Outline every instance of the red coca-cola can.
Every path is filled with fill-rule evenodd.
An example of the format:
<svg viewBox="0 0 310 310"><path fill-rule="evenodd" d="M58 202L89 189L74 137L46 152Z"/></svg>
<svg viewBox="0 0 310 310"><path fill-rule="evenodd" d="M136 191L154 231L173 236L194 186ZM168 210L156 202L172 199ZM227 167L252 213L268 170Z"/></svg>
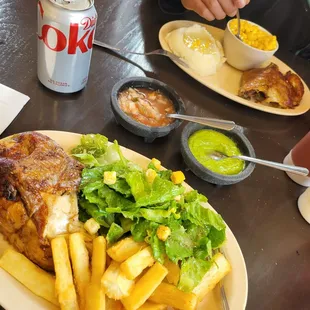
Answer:
<svg viewBox="0 0 310 310"><path fill-rule="evenodd" d="M94 0L38 0L38 7L37 15L38 25L38 58L37 71L40 82L47 87L55 91L63 93L71 93L76 92L84 88L87 83L91 59L93 42L94 38L97 18L97 13L94 4Z"/></svg>

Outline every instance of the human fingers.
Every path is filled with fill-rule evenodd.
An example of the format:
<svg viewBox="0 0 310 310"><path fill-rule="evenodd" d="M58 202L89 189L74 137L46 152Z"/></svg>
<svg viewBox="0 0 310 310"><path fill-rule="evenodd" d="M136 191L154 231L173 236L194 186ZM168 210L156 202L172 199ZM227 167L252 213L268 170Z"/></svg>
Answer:
<svg viewBox="0 0 310 310"><path fill-rule="evenodd" d="M219 19L223 19L226 17L226 13L223 10L221 6L218 1L219 0L202 0L205 5L210 12L214 15L216 19L221 20Z"/></svg>
<svg viewBox="0 0 310 310"><path fill-rule="evenodd" d="M184 1L185 2L190 2L189 6L187 8L194 11L202 17L208 20L208 21L212 21L216 18L201 0L189 0L185 1L183 0L182 2L184 6ZM186 3L185 3L186 6L188 4Z"/></svg>
<svg viewBox="0 0 310 310"><path fill-rule="evenodd" d="M232 0L234 5L235 7L236 5L236 8L240 9L246 6L250 1L251 0Z"/></svg>
<svg viewBox="0 0 310 310"><path fill-rule="evenodd" d="M232 0L218 0L223 10L226 14L227 15L231 17L235 16L236 14L237 9L238 9L234 4Z"/></svg>

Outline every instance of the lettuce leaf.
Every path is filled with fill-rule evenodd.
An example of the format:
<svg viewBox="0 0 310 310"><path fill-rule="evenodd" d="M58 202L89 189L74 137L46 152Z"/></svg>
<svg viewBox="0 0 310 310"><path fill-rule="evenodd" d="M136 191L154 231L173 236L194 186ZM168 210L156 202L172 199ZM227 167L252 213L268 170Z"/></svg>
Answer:
<svg viewBox="0 0 310 310"><path fill-rule="evenodd" d="M148 221L141 218L140 217L136 223L132 225L131 229L131 233L133 237L133 238L136 242L140 242L144 241L147 236L147 230L149 229L150 225L150 224Z"/></svg>
<svg viewBox="0 0 310 310"><path fill-rule="evenodd" d="M226 228L222 229L223 230L218 230L213 227L211 227L208 236L209 240L210 239L212 246L213 249L216 249L222 246L226 239Z"/></svg>
<svg viewBox="0 0 310 310"><path fill-rule="evenodd" d="M88 168L84 168L82 172L82 178L80 186L80 189L82 189L88 184L98 181L102 181L103 179L103 174L104 168L101 166L97 166L99 167Z"/></svg>
<svg viewBox="0 0 310 310"><path fill-rule="evenodd" d="M199 194L197 190L192 190L192 191L185 193L184 196L185 202L193 202L204 203L208 201L207 197L201 194Z"/></svg>
<svg viewBox="0 0 310 310"><path fill-rule="evenodd" d="M79 201L80 210L82 209L86 211L90 216L91 217L93 217L101 226L108 227L111 225L109 215L104 209L100 209L96 204L91 203L85 199L84 198L80 198Z"/></svg>
<svg viewBox="0 0 310 310"><path fill-rule="evenodd" d="M173 184L173 183L167 180L163 179L156 177L158 178L155 178L152 184L148 189L148 190L144 192L144 195L142 195L137 199L136 200L137 205L140 206L147 206L162 203L164 203L174 199L174 197L178 196L184 192L184 188Z"/></svg>
<svg viewBox="0 0 310 310"><path fill-rule="evenodd" d="M126 234L128 232L130 231L132 226L134 222L131 220L127 218L121 217L120 216L120 220L121 226Z"/></svg>
<svg viewBox="0 0 310 310"><path fill-rule="evenodd" d="M116 242L125 232L123 228L117 224L116 223L112 223L106 237L109 243L111 244Z"/></svg>
<svg viewBox="0 0 310 310"><path fill-rule="evenodd" d="M126 180L131 190L132 194L136 201L140 200L139 199L144 197L150 190L150 186L147 182L144 176L141 172L137 171L132 171L126 175Z"/></svg>
<svg viewBox="0 0 310 310"><path fill-rule="evenodd" d="M108 140L105 136L98 134L89 134L81 136L81 144L71 150L72 155L73 154L83 154L85 153L93 155L95 158L99 157L105 153L107 149L108 145Z"/></svg>
<svg viewBox="0 0 310 310"><path fill-rule="evenodd" d="M186 203L184 205L183 218L195 224L203 227L208 226L213 226L215 229L220 230L224 229L226 226L221 216L210 209L202 206L196 201L192 202Z"/></svg>
<svg viewBox="0 0 310 310"><path fill-rule="evenodd" d="M163 210L147 208L141 208L140 211L141 216L146 219L157 223L163 223L161 224L167 223L168 219L169 219L171 214L173 211L172 209L168 210Z"/></svg>
<svg viewBox="0 0 310 310"><path fill-rule="evenodd" d="M99 166L99 162L97 160L93 155L86 153L83 153L79 154L73 154L74 157L78 160L85 165L89 167L98 166Z"/></svg>
<svg viewBox="0 0 310 310"><path fill-rule="evenodd" d="M190 292L200 283L204 276L212 266L212 261L208 261L197 258L191 257L181 262L181 268L180 279L178 284L178 288L183 291L188 292Z"/></svg>
<svg viewBox="0 0 310 310"><path fill-rule="evenodd" d="M153 227L153 230L150 237L149 242L151 246L154 258L159 262L162 264L164 264L165 256L165 243L158 238L156 234L157 228L158 227Z"/></svg>
<svg viewBox="0 0 310 310"><path fill-rule="evenodd" d="M165 247L167 255L172 262L176 263L180 260L182 260L193 255L193 250L195 245L191 238L186 232L184 227L177 222L174 222L169 224L169 226L171 230L171 234L165 242Z"/></svg>
<svg viewBox="0 0 310 310"><path fill-rule="evenodd" d="M212 251L212 247L211 240L207 237L205 237L199 240L199 245L194 250L194 257L197 258L204 259L204 260L212 258L213 254Z"/></svg>

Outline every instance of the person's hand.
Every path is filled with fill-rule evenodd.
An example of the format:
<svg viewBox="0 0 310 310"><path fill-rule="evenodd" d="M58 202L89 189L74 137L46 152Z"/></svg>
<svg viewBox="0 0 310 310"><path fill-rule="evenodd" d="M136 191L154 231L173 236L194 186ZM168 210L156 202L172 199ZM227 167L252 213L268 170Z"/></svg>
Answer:
<svg viewBox="0 0 310 310"><path fill-rule="evenodd" d="M197 13L202 17L210 21L216 19L221 20L219 19L224 19L227 15L231 17L235 16L237 9L240 9L247 5L251 0L181 0L183 5L186 9L195 11Z"/></svg>

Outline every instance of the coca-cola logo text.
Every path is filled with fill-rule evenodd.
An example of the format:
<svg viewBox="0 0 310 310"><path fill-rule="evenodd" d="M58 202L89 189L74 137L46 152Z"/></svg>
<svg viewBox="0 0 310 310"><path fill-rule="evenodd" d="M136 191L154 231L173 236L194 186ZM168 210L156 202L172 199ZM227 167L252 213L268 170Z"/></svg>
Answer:
<svg viewBox="0 0 310 310"><path fill-rule="evenodd" d="M68 54L76 54L78 49L83 53L85 53L92 48L95 29L96 19L85 18L81 21L81 25L84 26L83 30L87 30L79 37L79 23L71 23L70 26L68 39L64 33L55 27L47 24L43 25L41 31L41 35L38 35L39 40L42 40L47 47L53 51L60 52L64 50L68 47Z"/></svg>

